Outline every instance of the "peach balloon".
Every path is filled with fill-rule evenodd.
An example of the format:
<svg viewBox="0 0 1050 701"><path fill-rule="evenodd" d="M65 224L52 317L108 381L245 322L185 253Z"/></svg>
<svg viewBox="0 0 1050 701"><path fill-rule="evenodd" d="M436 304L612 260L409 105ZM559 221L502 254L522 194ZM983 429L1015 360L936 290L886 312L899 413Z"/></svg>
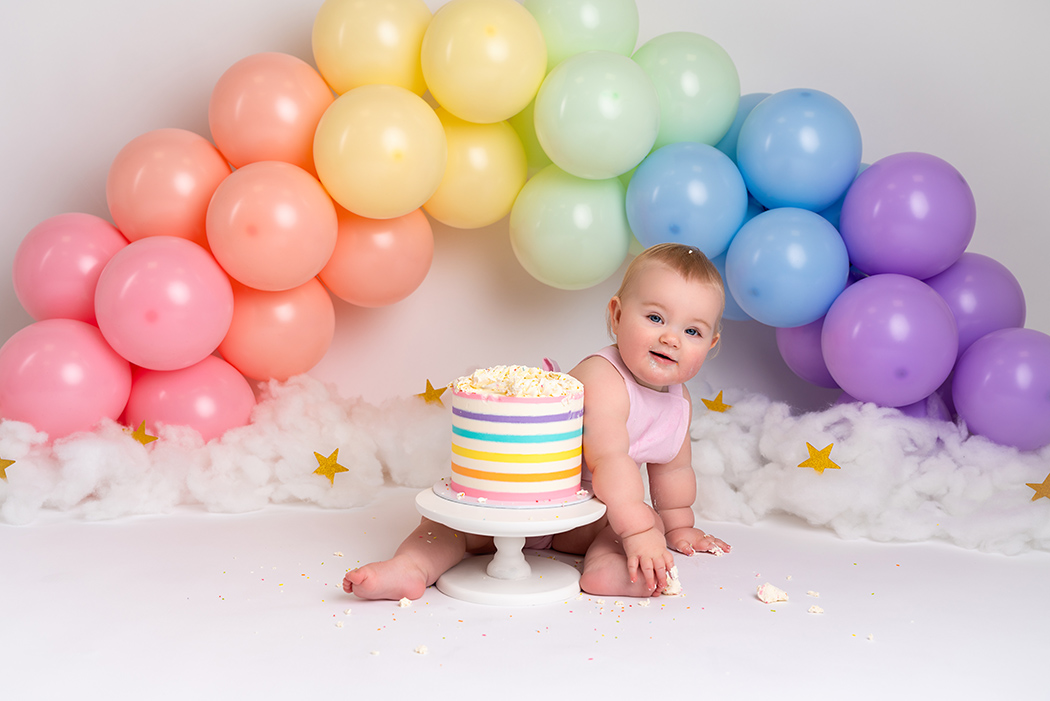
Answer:
<svg viewBox="0 0 1050 701"><path fill-rule="evenodd" d="M440 107L436 112L443 126L448 146L448 157L445 171L437 191L424 205L424 209L437 220L452 227L470 229L486 226L498 221L508 214L517 195L526 182L528 166L525 150L517 133L507 122L475 124L460 119Z"/></svg>
<svg viewBox="0 0 1050 701"><path fill-rule="evenodd" d="M389 84L404 88L420 96L427 90L420 65L420 48L425 31L431 19L431 11L423 0L325 0L315 18L312 33L312 48L315 62L321 74L336 93L341 94L364 84Z"/></svg>
<svg viewBox="0 0 1050 701"><path fill-rule="evenodd" d="M106 198L111 215L117 227L130 242L149 236L172 236L190 240L206 248L205 217L209 201L221 181L230 174L231 169L223 155L206 139L195 133L183 129L166 128L148 132L137 137L121 149L110 166L106 184Z"/></svg>
<svg viewBox="0 0 1050 701"><path fill-rule="evenodd" d="M535 96L546 73L547 55L543 34L534 16L515 0L451 0L434 14L421 45L421 67L429 90L440 105L459 118L475 123L490 123L506 120L523 110Z"/></svg>
<svg viewBox="0 0 1050 701"><path fill-rule="evenodd" d="M411 294L421 283L428 273L433 259L434 242L431 224L420 209L400 217L382 220L366 219L339 207L339 236L335 251L320 275L321 280L331 292L344 301L363 307L379 307L395 303Z"/></svg>
<svg viewBox="0 0 1050 701"><path fill-rule="evenodd" d="M290 290L274 292L256 290L234 282L234 312L229 331L218 349L227 362L248 377L260 380L275 379L281 381L310 370L324 357L334 337L335 313L331 297L318 280L312 279L305 284Z"/></svg>
<svg viewBox="0 0 1050 701"><path fill-rule="evenodd" d="M251 163L270 160L288 162L314 174L312 147L314 131L321 116L334 99L332 92L317 71L297 57L282 53L268 52L251 55L235 63L220 77L212 91L208 111L209 127L217 148L235 168Z"/></svg>
<svg viewBox="0 0 1050 701"><path fill-rule="evenodd" d="M265 161L247 165L233 173L217 188L207 212L207 235L213 255L227 273L240 282L256 289L274 291L290 289L303 284L317 275L327 262L335 246L337 233L335 206L321 184L305 171L291 164L275 161Z"/></svg>
<svg viewBox="0 0 1050 701"><path fill-rule="evenodd" d="M321 119L314 139L314 159L320 181L338 204L361 216L381 219L402 216L420 207L437 189L445 169L447 153L444 131L433 109L420 97L405 89L391 85L366 85L352 90L337 98Z"/></svg>

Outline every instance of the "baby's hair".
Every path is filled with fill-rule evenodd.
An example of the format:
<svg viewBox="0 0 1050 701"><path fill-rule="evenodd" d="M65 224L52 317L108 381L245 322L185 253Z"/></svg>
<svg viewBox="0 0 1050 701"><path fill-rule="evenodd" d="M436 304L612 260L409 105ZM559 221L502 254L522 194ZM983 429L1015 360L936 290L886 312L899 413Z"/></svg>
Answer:
<svg viewBox="0 0 1050 701"><path fill-rule="evenodd" d="M725 303L725 290L722 278L718 270L702 251L695 247L674 243L660 243L646 249L629 264L620 286L615 295L622 299L633 283L639 271L649 264L662 264L679 274L687 281L694 281L709 285L718 291L721 298L720 310L715 325L714 331L720 334Z"/></svg>

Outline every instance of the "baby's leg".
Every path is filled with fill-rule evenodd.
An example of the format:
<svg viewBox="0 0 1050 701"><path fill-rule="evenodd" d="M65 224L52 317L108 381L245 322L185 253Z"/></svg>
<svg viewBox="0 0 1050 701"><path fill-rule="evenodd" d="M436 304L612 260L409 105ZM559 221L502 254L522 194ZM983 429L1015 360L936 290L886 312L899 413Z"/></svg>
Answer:
<svg viewBox="0 0 1050 701"><path fill-rule="evenodd" d="M467 536L443 525L424 518L416 529L403 541L391 559L366 565L348 572L343 580L343 590L366 599L383 599L398 600L405 597L415 600L421 597L426 587L434 583L440 575L462 560L467 546Z"/></svg>

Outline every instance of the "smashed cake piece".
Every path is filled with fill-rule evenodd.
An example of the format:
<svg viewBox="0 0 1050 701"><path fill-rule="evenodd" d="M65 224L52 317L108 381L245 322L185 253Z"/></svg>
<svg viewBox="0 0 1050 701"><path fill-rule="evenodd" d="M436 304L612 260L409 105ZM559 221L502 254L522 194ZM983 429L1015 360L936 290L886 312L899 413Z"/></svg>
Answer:
<svg viewBox="0 0 1050 701"><path fill-rule="evenodd" d="M710 548L707 552L716 556L717 557L724 556L726 553L721 547L716 544Z"/></svg>
<svg viewBox="0 0 1050 701"><path fill-rule="evenodd" d="M678 596L682 595L682 587L679 579L677 566L672 566L666 573L666 583L664 587L661 591L661 595L666 596Z"/></svg>
<svg viewBox="0 0 1050 701"><path fill-rule="evenodd" d="M412 606L412 601L406 597L402 597L398 602L399 608L406 608Z"/></svg>
<svg viewBox="0 0 1050 701"><path fill-rule="evenodd" d="M815 605L809 606L808 612L812 614L823 614L825 610L820 607Z"/></svg>
<svg viewBox="0 0 1050 701"><path fill-rule="evenodd" d="M783 590L767 582L761 585L757 589L757 596L760 601L767 604L789 600L788 594Z"/></svg>

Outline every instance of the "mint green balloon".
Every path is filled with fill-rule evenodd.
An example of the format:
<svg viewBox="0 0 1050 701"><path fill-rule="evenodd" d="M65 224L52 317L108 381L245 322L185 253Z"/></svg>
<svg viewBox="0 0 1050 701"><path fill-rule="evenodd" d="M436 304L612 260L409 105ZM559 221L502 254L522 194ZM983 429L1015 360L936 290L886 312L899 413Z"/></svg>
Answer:
<svg viewBox="0 0 1050 701"><path fill-rule="evenodd" d="M551 164L539 172L524 185L511 210L509 224L511 244L516 257L525 270L542 283L559 289L574 290L588 288L601 282L616 272L626 257L631 237L625 209L625 189L618 179L592 180L575 177Z"/></svg>
<svg viewBox="0 0 1050 701"><path fill-rule="evenodd" d="M713 145L719 142L729 129L736 115L740 97L740 81L735 65L725 50L710 38L691 32L672 32L657 36L642 45L632 57L649 76L659 96L661 126L654 148L682 141L690 141Z"/></svg>
<svg viewBox="0 0 1050 701"><path fill-rule="evenodd" d="M523 5L533 16L539 25L547 46L547 72L570 56L590 50L605 50L628 56L634 51L639 29L639 14L635 0L523 0Z"/></svg>
<svg viewBox="0 0 1050 701"><path fill-rule="evenodd" d="M553 69L542 83L535 98L534 123L539 143L555 165L577 177L600 180L616 177L637 166L651 150L660 128L660 105L656 90L643 69L628 57L607 51L588 51L568 58Z"/></svg>
<svg viewBox="0 0 1050 701"><path fill-rule="evenodd" d="M543 150L536 135L534 123L534 112L535 100L528 104L526 108L507 121L519 136L525 149L528 168L528 176L530 177L543 168L551 164L551 160Z"/></svg>

